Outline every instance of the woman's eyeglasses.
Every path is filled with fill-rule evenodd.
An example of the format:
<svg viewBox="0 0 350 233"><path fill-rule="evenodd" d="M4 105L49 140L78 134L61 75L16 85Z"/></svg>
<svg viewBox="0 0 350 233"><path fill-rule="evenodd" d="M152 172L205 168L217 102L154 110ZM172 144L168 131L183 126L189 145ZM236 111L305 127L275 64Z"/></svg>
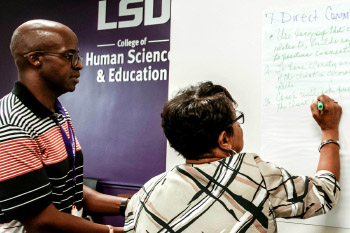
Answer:
<svg viewBox="0 0 350 233"><path fill-rule="evenodd" d="M236 117L233 121L232 124L236 122L240 123L238 124L243 124L244 122L244 113L238 110L236 110Z"/></svg>

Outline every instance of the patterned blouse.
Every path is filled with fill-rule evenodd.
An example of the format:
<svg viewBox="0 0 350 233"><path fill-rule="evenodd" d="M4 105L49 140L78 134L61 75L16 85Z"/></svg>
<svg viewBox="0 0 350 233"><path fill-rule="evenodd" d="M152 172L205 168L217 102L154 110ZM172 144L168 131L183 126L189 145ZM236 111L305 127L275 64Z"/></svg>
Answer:
<svg viewBox="0 0 350 233"><path fill-rule="evenodd" d="M134 195L129 203L126 211L125 232L189 232L193 233L200 232L206 233L246 232L277 232L276 218L306 218L327 213L338 202L340 189L334 175L328 171L318 171L315 177L291 175L288 171L273 164L265 162L256 154L241 153L214 162L202 164L186 164L178 165L170 171L156 176L149 181Z"/></svg>

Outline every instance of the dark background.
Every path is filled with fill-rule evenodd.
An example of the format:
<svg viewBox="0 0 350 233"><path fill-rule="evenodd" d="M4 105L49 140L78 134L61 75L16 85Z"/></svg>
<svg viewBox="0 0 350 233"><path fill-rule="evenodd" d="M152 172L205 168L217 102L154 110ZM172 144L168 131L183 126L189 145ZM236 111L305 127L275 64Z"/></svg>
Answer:
<svg viewBox="0 0 350 233"><path fill-rule="evenodd" d="M108 69L114 67L117 71L121 65L124 70L141 70L146 67L169 69L169 62L163 62L148 64L129 64L102 66L86 66L83 60L84 68L81 72L80 82L74 92L63 95L60 100L70 113L78 139L82 147L85 159L85 177L98 178L100 191L113 194L118 194L137 190L150 178L165 171L166 147L166 139L163 134L160 124L160 115L162 108L168 97L168 81L129 82L99 83L96 80L98 69L103 69L108 75ZM80 54L84 59L87 52L93 52L97 54L127 53L130 48L107 47L97 47L98 44L117 43L118 39L140 40L146 37L150 40L170 39L170 20L165 24L146 26L143 23L137 27L97 31L98 0L12 0L0 2L0 27L2 31L0 47L1 54L0 61L1 78L0 83L0 97L10 92L17 77L17 71L9 49L10 42L13 31L21 24L28 20L35 19L46 19L60 22L68 26L77 34L79 41ZM112 22L129 19L118 16L118 6L119 0L107 0L107 22ZM138 46L135 50L140 51L144 48L148 51L170 50L170 42L148 44L144 47ZM161 0L155 0L154 17L161 14ZM133 7L144 7L144 2L131 5Z"/></svg>

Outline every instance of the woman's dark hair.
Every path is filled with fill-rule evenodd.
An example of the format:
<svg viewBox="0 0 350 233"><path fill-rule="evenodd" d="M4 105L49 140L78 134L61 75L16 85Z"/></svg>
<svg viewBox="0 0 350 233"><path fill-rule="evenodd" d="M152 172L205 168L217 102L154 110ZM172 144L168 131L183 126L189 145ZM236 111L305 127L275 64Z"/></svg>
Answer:
<svg viewBox="0 0 350 233"><path fill-rule="evenodd" d="M222 131L226 131L230 136L234 134L231 125L234 119L232 103L236 106L237 104L230 94L227 89L219 85L215 85L211 82L205 82L179 91L177 95L166 103L161 114L162 120L162 126L165 134L171 146L187 159L198 159L200 155L208 152L212 149L218 146L218 137Z"/></svg>

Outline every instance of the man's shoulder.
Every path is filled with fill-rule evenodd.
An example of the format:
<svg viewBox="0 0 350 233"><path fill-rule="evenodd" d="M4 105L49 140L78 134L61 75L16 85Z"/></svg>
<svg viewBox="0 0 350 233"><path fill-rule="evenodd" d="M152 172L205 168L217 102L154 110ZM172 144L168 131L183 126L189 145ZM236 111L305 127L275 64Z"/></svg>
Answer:
<svg viewBox="0 0 350 233"><path fill-rule="evenodd" d="M18 98L12 93L9 93L0 99L0 123L1 125L8 124L10 120L11 119L15 108L16 108L16 103L18 102Z"/></svg>
<svg viewBox="0 0 350 233"><path fill-rule="evenodd" d="M0 99L0 104L2 104L0 105L5 104L12 100L16 97L12 92L11 92L7 94Z"/></svg>

